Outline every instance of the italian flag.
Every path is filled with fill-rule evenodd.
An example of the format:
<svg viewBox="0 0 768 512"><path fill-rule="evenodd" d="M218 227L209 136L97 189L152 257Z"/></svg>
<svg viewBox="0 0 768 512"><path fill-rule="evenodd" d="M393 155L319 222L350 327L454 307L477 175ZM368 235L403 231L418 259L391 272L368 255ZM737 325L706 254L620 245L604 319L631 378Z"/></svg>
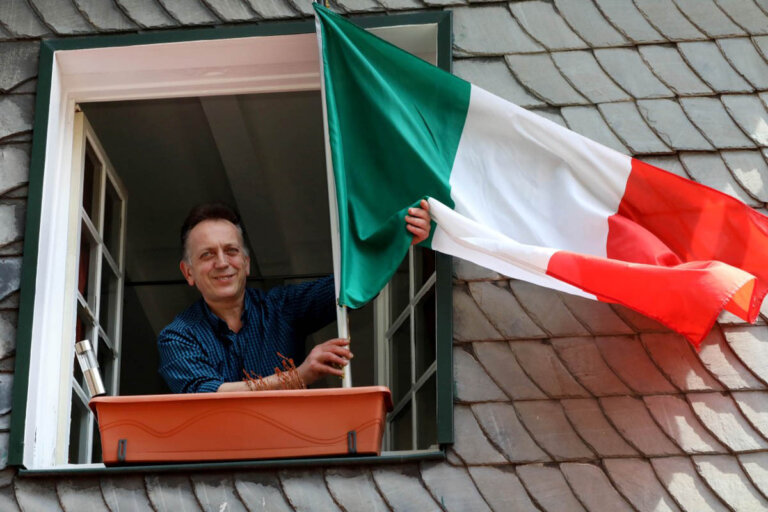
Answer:
<svg viewBox="0 0 768 512"><path fill-rule="evenodd" d="M315 3L317 15L327 139L334 175L340 237L340 268L337 272L339 303L358 308L373 298L390 279L409 248L410 236L403 227L407 209L428 196L434 226L427 247L465 259L511 277L591 299L625 305L679 332L698 347L723 308L752 323L768 290L768 219L732 197L626 156L499 98L389 44Z"/></svg>

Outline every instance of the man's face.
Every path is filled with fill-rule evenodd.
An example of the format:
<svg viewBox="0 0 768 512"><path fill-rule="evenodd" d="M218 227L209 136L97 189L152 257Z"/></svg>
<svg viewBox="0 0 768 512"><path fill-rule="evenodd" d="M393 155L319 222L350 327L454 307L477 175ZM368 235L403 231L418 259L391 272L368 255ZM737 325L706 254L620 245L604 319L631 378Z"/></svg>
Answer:
<svg viewBox="0 0 768 512"><path fill-rule="evenodd" d="M195 285L208 304L224 303L241 300L245 291L246 278L249 274L250 261L243 248L243 241L240 233L236 226L227 220L216 219L202 221L189 232L187 240L187 261L181 261L180 268L185 278L190 286Z"/></svg>

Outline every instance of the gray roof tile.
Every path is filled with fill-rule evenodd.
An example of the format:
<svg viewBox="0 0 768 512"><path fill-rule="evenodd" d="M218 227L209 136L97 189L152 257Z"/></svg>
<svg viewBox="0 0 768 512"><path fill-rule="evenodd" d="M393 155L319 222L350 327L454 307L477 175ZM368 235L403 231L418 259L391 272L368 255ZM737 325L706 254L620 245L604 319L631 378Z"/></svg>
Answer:
<svg viewBox="0 0 768 512"><path fill-rule="evenodd" d="M484 403L472 405L472 409L480 424L489 438L502 452L510 461L518 463L535 462L542 462L550 460L548 456L533 440L520 422L512 405L508 403Z"/></svg>
<svg viewBox="0 0 768 512"><path fill-rule="evenodd" d="M512 16L508 9L498 6L486 7L461 7L453 9L453 23L454 45L457 50L463 53L482 55L498 55L506 53L523 53L540 51L544 49L526 34Z"/></svg>
<svg viewBox="0 0 768 512"><path fill-rule="evenodd" d="M0 3L0 22L11 31L15 34L21 37L39 37L51 33L51 29L46 26L32 9L26 0L5 0Z"/></svg>
<svg viewBox="0 0 768 512"><path fill-rule="evenodd" d="M199 508L188 476L181 474L150 474L145 477L145 483L150 500L154 509L160 512L175 512L181 510L198 510Z"/></svg>
<svg viewBox="0 0 768 512"><path fill-rule="evenodd" d="M617 512L622 511L629 512L633 510L617 491L600 468L594 464L572 463L562 463L560 468L574 492L587 509L594 512L607 511Z"/></svg>
<svg viewBox="0 0 768 512"><path fill-rule="evenodd" d="M697 181L703 184L719 190L736 198L750 205L757 206L761 204L750 197L738 184L728 170L718 153L682 153L680 157L689 174Z"/></svg>
<svg viewBox="0 0 768 512"><path fill-rule="evenodd" d="M618 433L605 417L596 399L567 399L560 402L569 420L580 437L601 457L633 456L638 454Z"/></svg>
<svg viewBox="0 0 768 512"><path fill-rule="evenodd" d="M634 337L620 337L599 337L595 339L596 344L603 357L620 379L636 392L641 394L658 393L671 393L677 391L664 377L651 360L639 341Z"/></svg>
<svg viewBox="0 0 768 512"><path fill-rule="evenodd" d="M502 335L509 339L546 337L546 335L530 318L522 308L508 287L501 287L489 282L470 282L468 285L470 293L490 322Z"/></svg>
<svg viewBox="0 0 768 512"><path fill-rule="evenodd" d="M206 0L208 6L212 10L222 19L228 21L246 21L254 18L253 12L247 7L243 0Z"/></svg>
<svg viewBox="0 0 768 512"><path fill-rule="evenodd" d="M721 455L702 455L692 458L699 473L707 482L716 494L734 510L745 511L763 511L768 510L768 502L756 490L750 483L747 477L740 468L736 457Z"/></svg>
<svg viewBox="0 0 768 512"><path fill-rule="evenodd" d="M17 188L28 181L29 163L29 158L30 148L27 143L22 145L0 145L0 195L4 195L9 191Z"/></svg>
<svg viewBox="0 0 768 512"><path fill-rule="evenodd" d="M355 510L375 512L387 512L389 509L383 499L377 491L370 472L359 468L328 468L325 472L325 480L331 493L336 501L346 510Z"/></svg>
<svg viewBox="0 0 768 512"><path fill-rule="evenodd" d="M423 463L421 474L426 485L436 500L440 502L447 512L463 512L469 510L481 512L491 511L470 478L466 468L454 467L441 463Z"/></svg>
<svg viewBox="0 0 768 512"><path fill-rule="evenodd" d="M550 50L579 49L587 47L586 43L577 35L571 29L555 9L551 3L540 0L533 0L524 2L509 2L509 8L517 20L532 37Z"/></svg>
<svg viewBox="0 0 768 512"><path fill-rule="evenodd" d="M674 498L686 512L724 512L728 510L697 473L690 459L686 457L667 457L651 459L651 463L659 479Z"/></svg>
<svg viewBox="0 0 768 512"><path fill-rule="evenodd" d="M603 104L598 106L610 126L630 149L635 153L668 153L672 151L649 127L640 114L635 104L630 102Z"/></svg>
<svg viewBox="0 0 768 512"><path fill-rule="evenodd" d="M249 472L241 472L234 475L235 488L238 494L245 503L251 507L251 511L261 510L264 512L292 512L293 510L289 505L281 490L279 480L277 476L274 472L262 471L253 471Z"/></svg>
<svg viewBox="0 0 768 512"><path fill-rule="evenodd" d="M513 293L520 303L524 305L527 312L534 321L550 335L559 336L570 336L585 335L589 333L565 306L559 294L552 290L519 280L510 280L509 284Z"/></svg>
<svg viewBox="0 0 768 512"><path fill-rule="evenodd" d="M298 13L290 7L290 4L282 0L247 0L251 8L260 16L265 19L273 19L294 18L298 16Z"/></svg>
<svg viewBox="0 0 768 512"><path fill-rule="evenodd" d="M422 4L417 0L378 0L381 5L388 10L413 9L417 9L422 7Z"/></svg>
<svg viewBox="0 0 768 512"><path fill-rule="evenodd" d="M23 236L26 205L17 203L11 203L7 204L0 204L0 233L0 245L4 245L10 242L21 240Z"/></svg>
<svg viewBox="0 0 768 512"><path fill-rule="evenodd" d="M760 89L764 89L768 88L768 63L762 58L749 38L736 38L734 39L722 39L717 42L725 57L732 66L756 88Z"/></svg>
<svg viewBox="0 0 768 512"><path fill-rule="evenodd" d="M388 466L374 466L372 470L374 481L392 509L399 510L439 511L441 510L428 491L422 486L417 468L410 465Z"/></svg>
<svg viewBox="0 0 768 512"><path fill-rule="evenodd" d="M31 130L33 118L34 97L26 95L0 95L0 139Z"/></svg>
<svg viewBox="0 0 768 512"><path fill-rule="evenodd" d="M3 297L0 301L0 309L10 309L17 310L19 306L19 295L18 290L9 295Z"/></svg>
<svg viewBox="0 0 768 512"><path fill-rule="evenodd" d="M730 18L751 34L758 35L768 33L768 18L752 0L715 0L717 4L721 7Z"/></svg>
<svg viewBox="0 0 768 512"><path fill-rule="evenodd" d="M672 499L661 485L648 462L640 459L606 459L604 463L606 471L624 497L638 510L645 511L675 511L679 510Z"/></svg>
<svg viewBox="0 0 768 512"><path fill-rule="evenodd" d="M520 400L546 398L543 392L533 383L520 366L507 343L499 342L475 342L473 346L477 358L495 382L512 398Z"/></svg>
<svg viewBox="0 0 768 512"><path fill-rule="evenodd" d="M764 452L757 452L757 453L737 455L737 457L743 470L744 470L751 482L760 492L764 496L768 496L768 453Z"/></svg>
<svg viewBox="0 0 768 512"><path fill-rule="evenodd" d="M4 257L0 259L0 300L19 290L21 269L21 257Z"/></svg>
<svg viewBox="0 0 768 512"><path fill-rule="evenodd" d="M505 463L506 459L497 449L492 446L481 429L472 411L468 406L456 405L454 411L455 442L453 448L457 455L468 465L485 464L496 464Z"/></svg>
<svg viewBox="0 0 768 512"><path fill-rule="evenodd" d="M248 512L247 508L239 498L236 493L233 480L229 475L198 473L192 473L190 477L196 497L204 510L225 510L228 512Z"/></svg>
<svg viewBox="0 0 768 512"><path fill-rule="evenodd" d="M37 70L39 51L39 42L7 42L0 45L0 91L7 91L19 85L19 84L36 76Z"/></svg>
<svg viewBox="0 0 768 512"><path fill-rule="evenodd" d="M596 58L607 73L635 98L672 97L673 93L662 83L656 78L640 57L636 49L618 48L612 49L599 49L594 51Z"/></svg>
<svg viewBox="0 0 768 512"><path fill-rule="evenodd" d="M381 6L376 0L337 0L338 5L347 12L370 12L383 10ZM458 2L444 3L441 1L437 1L436 4L441 5L450 5Z"/></svg>
<svg viewBox="0 0 768 512"><path fill-rule="evenodd" d="M717 92L750 92L754 89L742 76L737 73L725 58L716 44L710 41L702 42L684 42L678 44L678 48L685 59L704 81Z"/></svg>
<svg viewBox="0 0 768 512"><path fill-rule="evenodd" d="M17 94L32 93L36 93L37 80L33 78L19 84L7 92L12 92Z"/></svg>
<svg viewBox="0 0 768 512"><path fill-rule="evenodd" d="M58 496L65 511L72 512L87 510L90 512L109 512L109 511L102 497L98 479L89 477L72 479L68 478L58 480L56 486Z"/></svg>
<svg viewBox="0 0 768 512"><path fill-rule="evenodd" d="M746 391L744 392L733 392L732 396L740 410L751 424L765 437L768 437L768 393L761 391Z"/></svg>
<svg viewBox="0 0 768 512"><path fill-rule="evenodd" d="M309 469L286 469L279 472L283 490L289 502L297 512L308 512L317 510L330 511L340 511L330 494L322 476L320 472Z"/></svg>
<svg viewBox="0 0 768 512"><path fill-rule="evenodd" d="M738 452L751 451L768 448L768 442L761 437L759 433L752 428L740 412L730 396L719 393L697 393L686 396L694 411L707 429L732 450Z"/></svg>
<svg viewBox="0 0 768 512"><path fill-rule="evenodd" d="M768 114L757 96L751 95L722 95L721 100L725 106L727 111L742 129L753 141L762 146L768 145Z"/></svg>
<svg viewBox="0 0 768 512"><path fill-rule="evenodd" d="M463 280L498 280L502 278L499 274L484 267L479 266L474 263L455 257L453 260L453 273L456 279Z"/></svg>
<svg viewBox="0 0 768 512"><path fill-rule="evenodd" d="M632 99L611 80L600 67L590 51L566 51L552 53L553 60L560 71L579 92L593 102L597 103L627 100Z"/></svg>
<svg viewBox="0 0 768 512"><path fill-rule="evenodd" d="M562 397L586 397L590 394L577 382L563 365L551 346L540 342L517 341L509 344L522 367L542 391L555 398Z"/></svg>
<svg viewBox="0 0 768 512"><path fill-rule="evenodd" d="M300 13L305 16L314 16L314 10L310 2L299 0L287 0L287 2L293 6Z"/></svg>
<svg viewBox="0 0 768 512"><path fill-rule="evenodd" d="M724 385L730 390L765 389L763 384L752 375L742 364L731 350L719 328L714 327L700 345L698 355L706 368Z"/></svg>
<svg viewBox="0 0 768 512"><path fill-rule="evenodd" d="M503 59L486 60L482 59L461 59L454 63L453 72L458 76L486 90L520 106L527 107L544 106L543 102L529 93L517 80L512 74Z"/></svg>
<svg viewBox="0 0 768 512"><path fill-rule="evenodd" d="M753 148L754 145L735 124L725 110L721 102L716 98L695 97L697 98L681 98L680 101L683 108L695 125L700 129L710 142L720 149L730 149Z"/></svg>
<svg viewBox="0 0 768 512"><path fill-rule="evenodd" d="M4 359L14 355L16 342L17 312L15 311L0 310L0 359ZM12 390L12 379L5 379L10 382L5 383L3 391L4 392L2 412L0 414L4 414L10 410L11 401L8 395Z"/></svg>
<svg viewBox="0 0 768 512"><path fill-rule="evenodd" d="M743 30L732 22L715 4L712 0L674 0L682 12L701 30L711 37L737 36L745 34Z"/></svg>
<svg viewBox="0 0 768 512"><path fill-rule="evenodd" d="M578 34L581 38L588 42L592 47L614 47L628 44L628 40L614 28L592 2L585 2L581 0L555 0L555 6L566 21Z"/></svg>
<svg viewBox="0 0 768 512"><path fill-rule="evenodd" d="M550 340L552 344L563 362L568 368L574 377L595 396L618 395L632 393L607 365L591 338L581 337L583 338L563 338Z"/></svg>
<svg viewBox="0 0 768 512"><path fill-rule="evenodd" d="M517 471L518 475L527 489L539 505L545 510L559 510L575 512L585 510L581 505L571 490L562 474L557 468L537 464L533 465L518 466Z"/></svg>
<svg viewBox="0 0 768 512"><path fill-rule="evenodd" d="M468 353L460 347L454 347L454 374L456 382L456 399L460 401L472 402L477 401L507 400L507 396L502 391L491 379L479 363Z"/></svg>
<svg viewBox="0 0 768 512"><path fill-rule="evenodd" d="M509 469L502 467L479 466L469 468L469 473L486 501L494 510L501 511L537 512L539 510L531 501L517 476Z"/></svg>
<svg viewBox="0 0 768 512"><path fill-rule="evenodd" d="M0 510L8 512L16 512L20 510L16 501L14 494L14 490L12 486L7 486L0 489Z"/></svg>
<svg viewBox="0 0 768 512"><path fill-rule="evenodd" d="M173 26L179 24L174 20L153 0L114 0L127 16L143 28L156 28Z"/></svg>
<svg viewBox="0 0 768 512"><path fill-rule="evenodd" d="M611 307L621 319L636 331L666 331L668 329L656 321L629 308L616 304L611 304ZM661 157L651 158L655 160L666 160ZM677 161L679 166L681 166L675 157L672 161Z"/></svg>
<svg viewBox="0 0 768 512"><path fill-rule="evenodd" d="M75 4L88 22L101 31L120 30L126 30L135 29L136 27L116 6L113 2L101 0L74 0Z"/></svg>
<svg viewBox="0 0 768 512"><path fill-rule="evenodd" d="M453 293L453 334L455 339L459 341L482 340L499 340L503 339L502 335L493 327L484 315L474 300L464 288L458 286L454 286Z"/></svg>
<svg viewBox="0 0 768 512"><path fill-rule="evenodd" d="M688 342L679 335L672 333L646 333L641 335L642 342L656 364L671 382L680 389L684 391L695 391L718 390L724 389L704 368Z"/></svg>
<svg viewBox="0 0 768 512"><path fill-rule="evenodd" d="M687 19L671 0L635 0L635 3L640 11L644 13L651 23L665 36L672 41L706 39L706 37L692 24Z"/></svg>
<svg viewBox="0 0 768 512"><path fill-rule="evenodd" d="M202 0L158 0L168 13L172 15L176 20L185 25L192 25L211 24L217 22L218 18L214 15L212 11L206 7Z"/></svg>
<svg viewBox="0 0 768 512"><path fill-rule="evenodd" d="M48 478L43 479L15 478L14 483L15 496L22 511L47 512L62 511L55 488L55 484L56 480Z"/></svg>
<svg viewBox="0 0 768 512"><path fill-rule="evenodd" d="M678 396L671 396L656 395L643 397L646 405L656 421L670 438L674 440L681 449L687 453L725 453L727 449L707 432L694 414L689 404Z"/></svg>
<svg viewBox="0 0 768 512"><path fill-rule="evenodd" d="M517 78L532 92L550 104L557 105L587 104L589 102L569 84L555 66L550 56L545 54L537 54L533 55L511 55L505 57L508 64Z"/></svg>
<svg viewBox="0 0 768 512"><path fill-rule="evenodd" d="M576 106L572 107L563 107L561 110L562 115L565 119L570 129L576 132L622 153L628 154L629 150L616 136L608 126L596 107L590 106Z"/></svg>
<svg viewBox="0 0 768 512"><path fill-rule="evenodd" d="M440 6L459 5L466 4L468 0L423 0L426 6Z"/></svg>
<svg viewBox="0 0 768 512"><path fill-rule="evenodd" d="M639 47L640 54L657 76L678 95L682 96L691 95L711 94L712 90L695 74L681 56L675 46L649 45Z"/></svg>
<svg viewBox="0 0 768 512"><path fill-rule="evenodd" d="M556 460L586 460L594 458L594 454L580 439L568 421L559 402L550 400L537 400L535 401L519 401L514 404L519 417L529 432L537 442L540 447Z"/></svg>
<svg viewBox="0 0 768 512"><path fill-rule="evenodd" d="M565 293L561 293L560 295L567 307L587 328L591 333L596 335L605 334L627 334L633 332L630 327L619 318L613 311L608 304Z"/></svg>
<svg viewBox="0 0 768 512"><path fill-rule="evenodd" d="M723 151L721 155L726 164L737 181L751 196L763 202L768 202L768 167L763 152L747 150L738 150L736 151Z"/></svg>
<svg viewBox="0 0 768 512"><path fill-rule="evenodd" d="M147 496L143 477L136 475L120 475L118 476L105 476L101 477L100 481L103 498L108 506L111 510L152 510L151 505Z"/></svg>
<svg viewBox="0 0 768 512"><path fill-rule="evenodd" d="M766 335L768 335L768 326L762 325L737 326L729 327L723 329L726 339L731 348L736 354L744 365L748 367L756 376L764 382L768 381L768 347L766 347Z"/></svg>
<svg viewBox="0 0 768 512"><path fill-rule="evenodd" d="M663 456L680 454L678 447L672 443L654 421L644 403L638 399L626 396L624 397L605 397L598 399L606 415L628 442L647 456Z"/></svg>
<svg viewBox="0 0 768 512"><path fill-rule="evenodd" d="M547 109L529 109L529 111L561 126L568 128L564 120L556 108L549 108Z"/></svg>
<svg viewBox="0 0 768 512"><path fill-rule="evenodd" d="M642 14L631 0L594 0L598 7L605 15L608 20L612 22L614 26L630 39L637 43L644 43L661 42L665 41L664 37L655 29L651 26Z"/></svg>
<svg viewBox="0 0 768 512"><path fill-rule="evenodd" d="M676 150L709 150L713 149L712 145L703 137L696 127L692 124L676 101L664 99L656 100L638 100L637 105L640 112L648 123L665 143Z"/></svg>

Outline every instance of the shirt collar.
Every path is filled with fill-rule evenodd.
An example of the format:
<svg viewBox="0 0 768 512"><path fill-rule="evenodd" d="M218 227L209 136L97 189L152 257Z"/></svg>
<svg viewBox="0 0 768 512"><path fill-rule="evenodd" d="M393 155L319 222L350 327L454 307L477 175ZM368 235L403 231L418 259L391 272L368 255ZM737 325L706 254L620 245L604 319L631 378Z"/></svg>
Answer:
<svg viewBox="0 0 768 512"><path fill-rule="evenodd" d="M218 333L223 334L227 334L231 332L226 322L215 314L210 308L204 299L201 299L206 318L213 329ZM252 306L251 305L252 300L247 288L244 295L244 304L243 311L241 315L241 320L244 327L246 324L249 312Z"/></svg>

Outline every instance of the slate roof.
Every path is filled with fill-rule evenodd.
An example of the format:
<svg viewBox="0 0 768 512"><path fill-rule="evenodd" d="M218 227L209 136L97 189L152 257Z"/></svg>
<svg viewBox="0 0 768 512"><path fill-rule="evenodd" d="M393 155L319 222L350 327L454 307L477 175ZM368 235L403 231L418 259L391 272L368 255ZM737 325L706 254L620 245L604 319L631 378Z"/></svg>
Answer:
<svg viewBox="0 0 768 512"><path fill-rule="evenodd" d="M456 262L454 289L456 408L456 441L445 462L267 471L31 479L16 476L12 468L0 472L0 510L168 510L264 510L686 510L768 510L768 306L757 325L745 325L726 313L697 353L683 339L632 311L564 295L506 278L466 263ZM341 12L382 13L421 9L453 9L456 74L609 146L731 194L764 212L768 194L768 2L762 0L539 0L467 3L463 0L339 0L332 5ZM311 5L303 0L1 0L0 13L0 445L7 443L20 265L39 38L306 17Z"/></svg>

